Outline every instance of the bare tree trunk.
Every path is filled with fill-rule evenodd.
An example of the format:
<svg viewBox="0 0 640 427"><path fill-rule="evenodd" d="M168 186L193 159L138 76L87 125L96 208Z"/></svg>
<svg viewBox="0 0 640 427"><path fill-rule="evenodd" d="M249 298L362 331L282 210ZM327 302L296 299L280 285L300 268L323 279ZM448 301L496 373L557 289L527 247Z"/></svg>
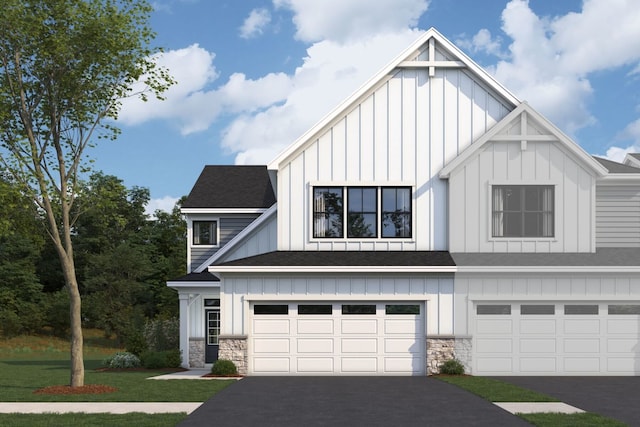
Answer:
<svg viewBox="0 0 640 427"><path fill-rule="evenodd" d="M58 251L61 262L67 290L69 295L70 307L70 359L71 363L70 376L70 387L79 387L84 385L83 339L81 309L81 297L79 292L74 263L72 250L65 251L62 247L58 247Z"/></svg>

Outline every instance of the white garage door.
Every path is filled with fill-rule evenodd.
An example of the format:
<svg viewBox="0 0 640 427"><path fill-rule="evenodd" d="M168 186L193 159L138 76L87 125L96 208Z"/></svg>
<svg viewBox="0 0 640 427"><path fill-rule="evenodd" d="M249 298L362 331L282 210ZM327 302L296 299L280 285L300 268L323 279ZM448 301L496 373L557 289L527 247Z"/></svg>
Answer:
<svg viewBox="0 0 640 427"><path fill-rule="evenodd" d="M475 329L473 347L474 375L632 375L640 373L640 305L624 303L584 303L477 303L474 307Z"/></svg>
<svg viewBox="0 0 640 427"><path fill-rule="evenodd" d="M378 303L374 302L352 303L261 303L251 304L252 311L249 354L250 374L259 375L424 375L426 363L424 337L424 305L419 303Z"/></svg>

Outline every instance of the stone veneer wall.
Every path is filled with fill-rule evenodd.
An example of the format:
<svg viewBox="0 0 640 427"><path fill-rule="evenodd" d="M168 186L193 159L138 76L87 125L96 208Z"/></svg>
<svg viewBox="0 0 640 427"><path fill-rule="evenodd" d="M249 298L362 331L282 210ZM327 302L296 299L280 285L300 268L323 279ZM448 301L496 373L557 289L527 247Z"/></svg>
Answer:
<svg viewBox="0 0 640 427"><path fill-rule="evenodd" d="M237 368L240 375L246 375L248 371L248 359L247 336L219 336L219 344L218 359L225 359L233 361Z"/></svg>
<svg viewBox="0 0 640 427"><path fill-rule="evenodd" d="M188 366L194 368L204 368L205 364L205 338L189 338L189 361Z"/></svg>
<svg viewBox="0 0 640 427"><path fill-rule="evenodd" d="M471 372L472 345L472 341L471 337L438 336L440 337L427 337L426 342L427 375L431 375L438 374L441 364L450 359L457 359L464 365L466 374Z"/></svg>

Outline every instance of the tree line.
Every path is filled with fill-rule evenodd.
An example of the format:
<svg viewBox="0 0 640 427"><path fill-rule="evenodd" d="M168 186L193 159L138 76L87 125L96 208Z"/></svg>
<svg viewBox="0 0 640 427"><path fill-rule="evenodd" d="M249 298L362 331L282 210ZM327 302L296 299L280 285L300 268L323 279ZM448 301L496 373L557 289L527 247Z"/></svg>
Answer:
<svg viewBox="0 0 640 427"><path fill-rule="evenodd" d="M180 213L180 200L170 213L158 210L152 218L144 212L150 197L149 189L139 187L127 188L121 179L100 172L93 174L79 186L72 214L77 218L72 233L75 261L79 287L82 298L82 322L84 327L99 328L125 345L128 338L139 334L147 320L172 318L178 316L178 300L176 291L166 286L166 281L186 274L186 225ZM0 176L0 331L4 337L26 334L50 333L67 337L70 328L69 299L57 254L43 224L43 213L9 176Z"/></svg>

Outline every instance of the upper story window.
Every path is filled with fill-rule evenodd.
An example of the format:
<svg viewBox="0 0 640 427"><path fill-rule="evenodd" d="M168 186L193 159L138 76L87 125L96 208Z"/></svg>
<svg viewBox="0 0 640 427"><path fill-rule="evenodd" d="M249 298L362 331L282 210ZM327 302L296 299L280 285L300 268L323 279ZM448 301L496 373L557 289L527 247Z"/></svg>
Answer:
<svg viewBox="0 0 640 427"><path fill-rule="evenodd" d="M193 221L193 245L217 245L217 221Z"/></svg>
<svg viewBox="0 0 640 427"><path fill-rule="evenodd" d="M411 189L407 187L313 187L313 238L320 238L387 238L412 238L412 228L411 224L412 212Z"/></svg>
<svg viewBox="0 0 640 427"><path fill-rule="evenodd" d="M497 185L492 187L492 237L554 237L554 187L549 185L542 186L536 185Z"/></svg>

